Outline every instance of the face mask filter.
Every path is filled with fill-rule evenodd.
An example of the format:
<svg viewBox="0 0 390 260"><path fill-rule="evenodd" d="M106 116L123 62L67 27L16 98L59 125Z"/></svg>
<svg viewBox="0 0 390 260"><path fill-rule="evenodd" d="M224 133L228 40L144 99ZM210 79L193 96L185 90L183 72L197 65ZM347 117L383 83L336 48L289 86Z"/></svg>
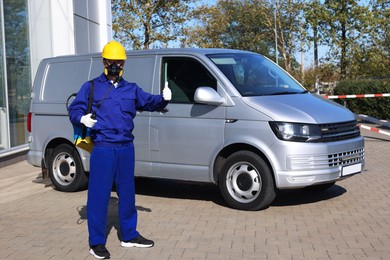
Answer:
<svg viewBox="0 0 390 260"><path fill-rule="evenodd" d="M122 75L122 68L119 66L114 62L115 63L113 63L107 67L105 69L105 74L108 76L115 76L117 77Z"/></svg>

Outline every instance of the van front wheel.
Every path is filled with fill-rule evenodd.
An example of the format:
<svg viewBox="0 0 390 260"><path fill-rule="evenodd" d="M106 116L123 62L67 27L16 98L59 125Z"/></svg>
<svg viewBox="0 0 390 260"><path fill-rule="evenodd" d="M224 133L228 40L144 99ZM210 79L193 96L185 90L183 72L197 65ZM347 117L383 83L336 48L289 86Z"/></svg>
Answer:
<svg viewBox="0 0 390 260"><path fill-rule="evenodd" d="M57 190L65 192L72 192L84 189L86 186L88 180L84 171L81 160L78 154L76 149L72 146L65 144L61 144L54 149L49 160L48 167L49 165L49 176L53 185Z"/></svg>
<svg viewBox="0 0 390 260"><path fill-rule="evenodd" d="M225 200L231 207L242 210L258 210L266 208L270 205L276 196L274 182L271 171L268 166L262 158L254 153L249 151L239 151L229 156L224 163L222 167L222 170L219 175L219 186L222 194Z"/></svg>

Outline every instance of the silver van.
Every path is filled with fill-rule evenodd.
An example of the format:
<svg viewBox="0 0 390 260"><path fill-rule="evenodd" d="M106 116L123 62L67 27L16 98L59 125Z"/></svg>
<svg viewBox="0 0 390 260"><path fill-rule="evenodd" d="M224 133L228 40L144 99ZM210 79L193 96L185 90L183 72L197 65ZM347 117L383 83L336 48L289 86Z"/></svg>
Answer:
<svg viewBox="0 0 390 260"><path fill-rule="evenodd" d="M247 210L257 210L266 208L273 202L277 189L292 189L308 187L321 190L331 187L335 182L362 172L364 165L364 142L353 113L344 107L308 92L287 73L267 58L251 52L222 49L159 49L128 52L123 76L126 80L135 82L146 91L156 94L160 93L166 80L173 93L172 101L164 110L156 112L138 112L135 120L136 176L192 181L217 184L226 202L233 208ZM68 117L66 101L71 94L78 91L82 83L100 75L103 68L100 52L95 54L67 56L44 59L39 66L32 91L30 113L28 119L30 149L26 158L30 164L47 169L51 180L56 189L70 192L85 188L89 169L89 154L73 146L73 129Z"/></svg>

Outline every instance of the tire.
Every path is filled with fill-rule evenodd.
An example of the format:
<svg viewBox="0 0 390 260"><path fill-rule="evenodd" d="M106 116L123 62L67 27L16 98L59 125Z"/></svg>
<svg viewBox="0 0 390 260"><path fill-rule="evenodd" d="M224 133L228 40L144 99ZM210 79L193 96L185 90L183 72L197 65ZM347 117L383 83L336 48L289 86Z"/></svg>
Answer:
<svg viewBox="0 0 390 260"><path fill-rule="evenodd" d="M66 144L61 144L54 149L49 160L48 166L49 170L49 176L53 185L57 190L65 192L72 192L81 190L86 188L87 183L88 179L84 171L81 160L77 151L73 146Z"/></svg>
<svg viewBox="0 0 390 260"><path fill-rule="evenodd" d="M241 210L259 210L267 208L273 201L276 195L274 181L271 170L263 159L254 153L249 151L239 151L228 157L223 164L221 172L219 174L219 185L222 195L227 203L233 208Z"/></svg>

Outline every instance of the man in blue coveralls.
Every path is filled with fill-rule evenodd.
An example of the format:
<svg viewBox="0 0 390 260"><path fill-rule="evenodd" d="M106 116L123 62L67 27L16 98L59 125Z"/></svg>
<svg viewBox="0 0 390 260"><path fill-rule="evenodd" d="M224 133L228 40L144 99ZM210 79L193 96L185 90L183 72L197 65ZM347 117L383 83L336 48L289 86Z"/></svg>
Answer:
<svg viewBox="0 0 390 260"><path fill-rule="evenodd" d="M92 107L92 113L86 114L91 85L89 81L82 85L80 90L69 108L70 120L73 124L83 124L91 129L91 135L94 145L90 158L90 169L88 189L87 213L89 236L90 253L99 259L110 259L110 254L106 248L106 226L109 200L113 183L115 182L118 199L119 217L122 241L121 247L152 247L155 243L141 236L136 229L137 225L137 212L135 204L134 169L135 158L133 141L134 137L132 133L134 126L133 120L137 110L152 111L163 109L171 99L172 94L169 88L164 88L162 95L153 95L145 92L135 83L129 83L121 77L125 61L127 57L124 47L118 42L112 41L104 46L102 53L104 68L104 73L94 79L94 89Z"/></svg>

